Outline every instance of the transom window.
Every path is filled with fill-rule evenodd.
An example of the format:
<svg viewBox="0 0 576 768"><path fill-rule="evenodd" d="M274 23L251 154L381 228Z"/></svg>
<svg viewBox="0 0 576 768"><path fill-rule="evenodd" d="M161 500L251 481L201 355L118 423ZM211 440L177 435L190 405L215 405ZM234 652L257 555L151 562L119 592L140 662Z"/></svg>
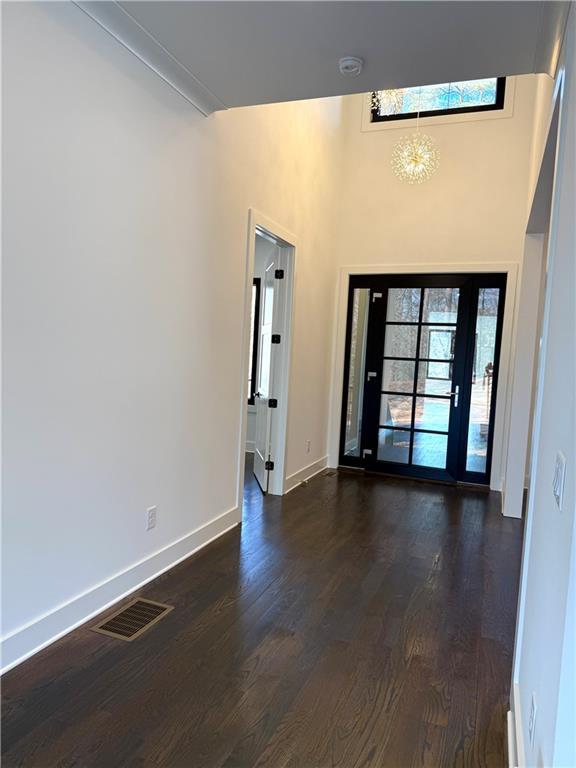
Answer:
<svg viewBox="0 0 576 768"><path fill-rule="evenodd" d="M506 83L506 77L462 81L372 92L371 123L395 120L415 118L418 114L423 117L503 109Z"/></svg>

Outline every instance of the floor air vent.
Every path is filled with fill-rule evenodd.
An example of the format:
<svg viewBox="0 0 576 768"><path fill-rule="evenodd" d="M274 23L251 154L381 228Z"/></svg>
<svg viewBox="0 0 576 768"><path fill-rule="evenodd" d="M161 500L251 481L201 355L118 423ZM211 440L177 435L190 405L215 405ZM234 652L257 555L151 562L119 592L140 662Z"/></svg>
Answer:
<svg viewBox="0 0 576 768"><path fill-rule="evenodd" d="M134 600L115 613L108 617L101 623L92 628L95 632L126 641L134 640L173 610L174 607L152 601L138 598Z"/></svg>

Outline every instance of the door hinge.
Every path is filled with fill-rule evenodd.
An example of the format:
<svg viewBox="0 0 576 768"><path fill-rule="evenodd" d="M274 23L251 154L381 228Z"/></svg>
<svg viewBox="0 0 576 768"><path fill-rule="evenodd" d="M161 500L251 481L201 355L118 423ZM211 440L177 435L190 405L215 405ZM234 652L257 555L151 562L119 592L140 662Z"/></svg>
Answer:
<svg viewBox="0 0 576 768"><path fill-rule="evenodd" d="M270 398L268 401L268 407L271 408L277 408L278 406L278 400L274 398Z"/></svg>
<svg viewBox="0 0 576 768"><path fill-rule="evenodd" d="M279 280L282 279L284 279L284 269L276 269L275 272L274 277Z"/></svg>
<svg viewBox="0 0 576 768"><path fill-rule="evenodd" d="M274 470L274 462L270 460L266 460L268 461L265 461L265 470L269 470L270 471Z"/></svg>
<svg viewBox="0 0 576 768"><path fill-rule="evenodd" d="M271 339L271 343L274 344L280 344L281 342L281 335L279 334L272 334Z"/></svg>

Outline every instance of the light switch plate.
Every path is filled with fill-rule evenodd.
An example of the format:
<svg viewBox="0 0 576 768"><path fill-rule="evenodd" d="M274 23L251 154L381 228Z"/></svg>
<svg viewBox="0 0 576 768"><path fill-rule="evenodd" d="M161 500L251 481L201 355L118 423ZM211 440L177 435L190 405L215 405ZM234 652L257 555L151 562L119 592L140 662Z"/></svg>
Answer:
<svg viewBox="0 0 576 768"><path fill-rule="evenodd" d="M553 483L553 494L560 512L562 509L565 482L566 468L566 461L565 457L561 451L557 451Z"/></svg>

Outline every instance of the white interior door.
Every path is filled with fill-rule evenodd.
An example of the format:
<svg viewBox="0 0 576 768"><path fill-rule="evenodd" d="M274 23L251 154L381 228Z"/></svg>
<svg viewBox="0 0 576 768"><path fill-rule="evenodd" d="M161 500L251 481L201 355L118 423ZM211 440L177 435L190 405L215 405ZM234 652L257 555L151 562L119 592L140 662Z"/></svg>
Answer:
<svg viewBox="0 0 576 768"><path fill-rule="evenodd" d="M273 410L269 406L269 401L273 395L273 349L272 340L276 284L275 271L278 267L279 251L278 246L272 246L267 257L261 295L260 329L259 340L257 383L254 401L256 413L255 422L254 474L263 492L268 492L269 478L269 470L266 463L271 460L270 450L271 440L271 423Z"/></svg>

